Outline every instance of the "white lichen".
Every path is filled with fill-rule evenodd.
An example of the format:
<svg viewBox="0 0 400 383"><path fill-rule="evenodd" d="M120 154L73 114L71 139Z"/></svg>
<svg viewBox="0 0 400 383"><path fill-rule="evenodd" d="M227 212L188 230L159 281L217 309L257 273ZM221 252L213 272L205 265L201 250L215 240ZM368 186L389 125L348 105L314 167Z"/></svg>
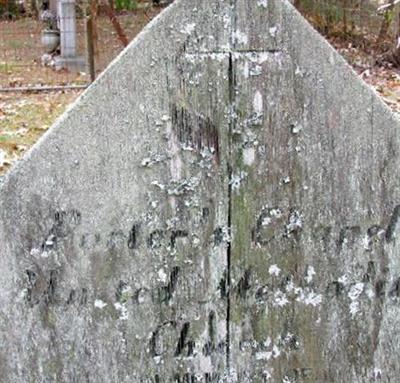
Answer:
<svg viewBox="0 0 400 383"><path fill-rule="evenodd" d="M244 45L248 43L248 36L244 33L238 30L234 32L233 37L235 42L239 44L243 44Z"/></svg>
<svg viewBox="0 0 400 383"><path fill-rule="evenodd" d="M301 215L298 211L294 211L290 214L289 218L289 222L286 227L286 231L288 235L289 234L293 232L295 232L301 229L303 225L303 220Z"/></svg>
<svg viewBox="0 0 400 383"><path fill-rule="evenodd" d="M32 248L30 251L30 255L34 257L35 257L39 256L41 252L40 249L36 248Z"/></svg>
<svg viewBox="0 0 400 383"><path fill-rule="evenodd" d="M157 181L153 181L152 180L151 185L158 187L161 190L165 190L165 185Z"/></svg>
<svg viewBox="0 0 400 383"><path fill-rule="evenodd" d="M375 297L375 293L373 289L372 288L368 288L366 291L366 293L367 297L371 300Z"/></svg>
<svg viewBox="0 0 400 383"><path fill-rule="evenodd" d="M107 303L100 299L96 299L94 302L94 306L97 308L102 309L106 307L107 305Z"/></svg>
<svg viewBox="0 0 400 383"><path fill-rule="evenodd" d="M274 27L270 27L269 29L269 33L271 37L276 37L276 36L278 29L275 25Z"/></svg>
<svg viewBox="0 0 400 383"><path fill-rule="evenodd" d="M363 244L364 249L368 251L370 250L370 238L367 233L364 237L362 242Z"/></svg>
<svg viewBox="0 0 400 383"><path fill-rule="evenodd" d="M373 371L373 374L372 375L374 380L381 380L382 378L382 370L380 368L376 368L376 366Z"/></svg>
<svg viewBox="0 0 400 383"><path fill-rule="evenodd" d="M200 179L196 177L190 177L192 178L180 180L173 182L172 181L170 185L168 185L167 190L168 195L180 196L181 195L186 194L186 193L195 191L200 182ZM160 185L155 185L160 187L161 189ZM151 184L155 184L154 182Z"/></svg>
<svg viewBox="0 0 400 383"><path fill-rule="evenodd" d="M168 277L163 268L161 268L158 272L158 281L165 283L166 282Z"/></svg>
<svg viewBox="0 0 400 383"><path fill-rule="evenodd" d="M231 187L234 191L239 189L243 180L247 177L247 173L243 171L240 172L240 173L232 175L230 182Z"/></svg>
<svg viewBox="0 0 400 383"><path fill-rule="evenodd" d="M149 167L153 165L161 162L166 160L167 158L166 156L157 154L151 157L147 157L142 160L140 166L143 167Z"/></svg>
<svg viewBox="0 0 400 383"><path fill-rule="evenodd" d="M46 246L50 247L54 245L55 236L53 235L51 235L46 239L45 244Z"/></svg>
<svg viewBox="0 0 400 383"><path fill-rule="evenodd" d="M254 110L257 115L262 115L263 113L263 97L261 93L262 92L257 91L254 96L253 102L253 106Z"/></svg>
<svg viewBox="0 0 400 383"><path fill-rule="evenodd" d="M305 290L298 288L297 290L298 296L296 299L296 301L300 302L308 306L309 305L315 307L319 306L322 302L323 298L321 294L319 294L312 290Z"/></svg>
<svg viewBox="0 0 400 383"><path fill-rule="evenodd" d="M254 163L255 159L255 149L252 147L248 147L250 148L245 148L243 152L243 161L245 165L250 166Z"/></svg>
<svg viewBox="0 0 400 383"><path fill-rule="evenodd" d="M296 124L291 126L291 130L292 134L295 134L296 135L300 133L303 128L304 127L300 124Z"/></svg>
<svg viewBox="0 0 400 383"><path fill-rule="evenodd" d="M283 307L289 303L289 301L287 298L286 294L280 290L277 290L274 295L274 299L273 306L278 307Z"/></svg>
<svg viewBox="0 0 400 383"><path fill-rule="evenodd" d="M354 283L356 284L352 285L349 291L348 296L352 301L357 300L362 293L364 289L364 283L360 282L358 283Z"/></svg>
<svg viewBox="0 0 400 383"><path fill-rule="evenodd" d="M185 26L185 27L180 30L181 33L189 35L195 30L196 24L194 23L190 23L186 25Z"/></svg>
<svg viewBox="0 0 400 383"><path fill-rule="evenodd" d="M137 296L137 300L139 304L141 304L145 302L146 298L146 291L144 289L140 289L138 294Z"/></svg>
<svg viewBox="0 0 400 383"><path fill-rule="evenodd" d="M257 352L256 355L256 360L270 360L272 356L272 352L270 351L264 351L260 352Z"/></svg>
<svg viewBox="0 0 400 383"><path fill-rule="evenodd" d="M351 301L350 306L350 313L353 319L355 316L359 311L359 304L358 299L362 293L364 289L364 283L360 282L361 283L356 283L352 285L348 293L348 296Z"/></svg>
<svg viewBox="0 0 400 383"><path fill-rule="evenodd" d="M258 0L257 3L258 6L266 8L268 7L268 0Z"/></svg>
<svg viewBox="0 0 400 383"><path fill-rule="evenodd" d="M279 276L281 271L281 269L275 264L270 266L268 271L270 275L277 276Z"/></svg>
<svg viewBox="0 0 400 383"><path fill-rule="evenodd" d="M309 284L312 282L313 278L316 274L315 270L313 266L308 266L306 274L305 279L308 285Z"/></svg>
<svg viewBox="0 0 400 383"><path fill-rule="evenodd" d="M272 354L273 358L276 358L280 356L281 354L281 352L276 345L274 345L272 350Z"/></svg>
<svg viewBox="0 0 400 383"><path fill-rule="evenodd" d="M119 319L122 320L128 320L129 316L128 314L128 310L125 303L117 302L114 305L115 309L120 312Z"/></svg>
<svg viewBox="0 0 400 383"><path fill-rule="evenodd" d="M272 372L270 371L265 369L264 371L263 369L262 375L264 380L268 381L269 380L272 378Z"/></svg>

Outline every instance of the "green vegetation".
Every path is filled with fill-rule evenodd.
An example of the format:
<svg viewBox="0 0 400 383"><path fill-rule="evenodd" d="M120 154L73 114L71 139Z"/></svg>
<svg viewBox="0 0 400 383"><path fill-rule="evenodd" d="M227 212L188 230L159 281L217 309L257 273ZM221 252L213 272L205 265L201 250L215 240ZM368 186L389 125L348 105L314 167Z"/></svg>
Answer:
<svg viewBox="0 0 400 383"><path fill-rule="evenodd" d="M137 0L116 0L115 3L116 10L120 11L123 10L132 10L137 9L138 5Z"/></svg>

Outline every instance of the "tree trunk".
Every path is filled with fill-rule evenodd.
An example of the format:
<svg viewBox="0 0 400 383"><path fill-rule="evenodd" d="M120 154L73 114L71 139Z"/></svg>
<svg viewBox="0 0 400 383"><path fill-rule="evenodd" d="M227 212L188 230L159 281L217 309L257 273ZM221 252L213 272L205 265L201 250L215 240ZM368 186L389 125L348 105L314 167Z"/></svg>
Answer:
<svg viewBox="0 0 400 383"><path fill-rule="evenodd" d="M294 0L294 2L293 3L296 8L300 8L301 4L301 0Z"/></svg>
<svg viewBox="0 0 400 383"><path fill-rule="evenodd" d="M392 55L392 62L398 67L400 67L400 11L398 14L398 22L396 38L395 45Z"/></svg>
<svg viewBox="0 0 400 383"><path fill-rule="evenodd" d="M348 13L347 15L348 9L348 0L344 0L342 1L343 13L343 29L344 35L347 35L348 33Z"/></svg>
<svg viewBox="0 0 400 383"><path fill-rule="evenodd" d="M112 0L110 0L108 4L106 5L105 9L108 16L117 34L119 39L124 46L127 46L129 43L129 41L115 14L114 8L114 4Z"/></svg>
<svg viewBox="0 0 400 383"><path fill-rule="evenodd" d="M382 43L385 39L387 37L388 31L390 27L391 21L391 13L393 10L394 4L393 6L394 0L390 0L390 2L391 6L385 10L384 15L379 34L377 39L377 43L378 45Z"/></svg>
<svg viewBox="0 0 400 383"><path fill-rule="evenodd" d="M99 53L98 48L98 30L97 26L98 10L98 0L91 0L90 3L90 12L92 32L93 52L94 56L97 57Z"/></svg>

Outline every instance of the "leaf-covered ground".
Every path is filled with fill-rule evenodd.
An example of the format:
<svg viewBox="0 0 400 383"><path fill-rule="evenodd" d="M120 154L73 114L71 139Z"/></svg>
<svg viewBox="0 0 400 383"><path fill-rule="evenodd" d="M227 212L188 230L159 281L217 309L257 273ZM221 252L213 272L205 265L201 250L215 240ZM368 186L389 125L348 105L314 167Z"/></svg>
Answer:
<svg viewBox="0 0 400 383"><path fill-rule="evenodd" d="M331 39L331 43L337 50L352 66L355 71L359 74L362 79L377 91L384 101L395 113L400 114L400 68L396 68L386 61L381 58L382 55L368 49L364 49L356 44L338 39Z"/></svg>
<svg viewBox="0 0 400 383"><path fill-rule="evenodd" d="M75 91L67 92L35 93L0 93L0 170L3 174L25 151L31 147L50 126L72 101L74 101L79 93Z"/></svg>

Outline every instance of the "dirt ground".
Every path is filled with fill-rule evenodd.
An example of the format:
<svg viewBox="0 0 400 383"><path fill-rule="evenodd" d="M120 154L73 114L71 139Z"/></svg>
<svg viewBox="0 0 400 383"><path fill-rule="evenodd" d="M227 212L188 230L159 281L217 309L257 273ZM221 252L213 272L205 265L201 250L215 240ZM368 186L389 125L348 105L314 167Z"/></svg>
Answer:
<svg viewBox="0 0 400 383"><path fill-rule="evenodd" d="M71 102L75 100L81 92L76 90L70 91L0 93L0 175L5 173L40 137ZM35 21L26 18L10 22L0 21L0 87L9 87L33 84L48 84L52 85L75 84L84 84L88 82L87 74L83 72L74 74L66 72L58 72L51 68L42 66L40 59L40 25ZM360 48L353 44L339 39L331 39L331 42L353 67L363 80L373 87L393 111L400 114L400 70L386 65L376 65L376 57L364 49ZM105 16L101 16L98 23L99 45L99 51L96 66L98 72L104 69L108 64L123 48L109 20ZM132 12L118 13L118 18L130 40L137 35L146 23L159 13L160 9L152 6ZM81 22L78 26L80 44L79 49L84 50L83 26Z"/></svg>

